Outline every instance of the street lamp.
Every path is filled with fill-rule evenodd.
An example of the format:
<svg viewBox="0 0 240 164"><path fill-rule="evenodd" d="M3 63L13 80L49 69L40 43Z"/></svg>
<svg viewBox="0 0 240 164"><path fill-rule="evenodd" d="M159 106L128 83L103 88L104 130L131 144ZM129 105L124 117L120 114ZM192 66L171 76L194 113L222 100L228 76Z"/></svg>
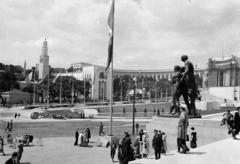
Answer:
<svg viewBox="0 0 240 164"><path fill-rule="evenodd" d="M136 88L136 81L137 81L136 77L133 78L134 82L134 88L133 101L133 112L132 125L132 133L134 136L135 132L135 102Z"/></svg>

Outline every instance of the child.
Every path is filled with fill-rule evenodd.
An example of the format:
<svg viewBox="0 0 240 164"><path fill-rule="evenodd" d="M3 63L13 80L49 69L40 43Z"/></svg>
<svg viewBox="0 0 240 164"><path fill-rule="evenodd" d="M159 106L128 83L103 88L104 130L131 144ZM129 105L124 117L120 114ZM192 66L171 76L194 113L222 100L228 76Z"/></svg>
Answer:
<svg viewBox="0 0 240 164"><path fill-rule="evenodd" d="M116 152L116 148L117 148L116 144L112 144L111 149L111 158L113 163L114 161L115 154Z"/></svg>
<svg viewBox="0 0 240 164"><path fill-rule="evenodd" d="M197 146L197 132L195 132L195 128L193 127L191 127L192 133L191 131L191 136L190 147L192 148L196 148Z"/></svg>

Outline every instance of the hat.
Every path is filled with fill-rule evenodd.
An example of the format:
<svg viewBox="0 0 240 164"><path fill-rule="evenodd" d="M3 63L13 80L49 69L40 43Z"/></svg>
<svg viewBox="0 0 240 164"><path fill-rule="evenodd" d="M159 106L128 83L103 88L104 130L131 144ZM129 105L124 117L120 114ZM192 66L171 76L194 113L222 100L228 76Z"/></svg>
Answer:
<svg viewBox="0 0 240 164"><path fill-rule="evenodd" d="M145 131L144 129L143 133L147 133L146 129Z"/></svg>
<svg viewBox="0 0 240 164"><path fill-rule="evenodd" d="M129 132L125 132L123 133L127 135L128 133Z"/></svg>
<svg viewBox="0 0 240 164"><path fill-rule="evenodd" d="M191 127L191 130L195 130L195 128L193 127Z"/></svg>
<svg viewBox="0 0 240 164"><path fill-rule="evenodd" d="M18 157L18 152L13 152L12 155L12 157Z"/></svg>
<svg viewBox="0 0 240 164"><path fill-rule="evenodd" d="M188 60L188 56L186 55L182 55L181 58L182 61L184 61Z"/></svg>

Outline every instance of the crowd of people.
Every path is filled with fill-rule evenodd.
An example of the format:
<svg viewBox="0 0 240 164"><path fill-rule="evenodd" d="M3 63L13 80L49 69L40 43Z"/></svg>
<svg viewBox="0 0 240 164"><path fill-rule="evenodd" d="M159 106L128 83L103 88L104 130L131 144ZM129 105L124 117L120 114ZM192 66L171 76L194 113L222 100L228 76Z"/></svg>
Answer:
<svg viewBox="0 0 240 164"><path fill-rule="evenodd" d="M89 128L86 128L86 129L80 132L79 133L79 129L78 128L75 132L75 139L74 146L80 145L81 146L87 146L89 142L89 140L91 137L91 132Z"/></svg>
<svg viewBox="0 0 240 164"><path fill-rule="evenodd" d="M232 135L233 138L236 139L236 135L239 133L240 129L240 121L239 108L237 108L237 110L234 114L234 116L230 111L229 109L226 113L223 114L223 118L221 124L220 124L221 126L226 124L228 129L228 134Z"/></svg>

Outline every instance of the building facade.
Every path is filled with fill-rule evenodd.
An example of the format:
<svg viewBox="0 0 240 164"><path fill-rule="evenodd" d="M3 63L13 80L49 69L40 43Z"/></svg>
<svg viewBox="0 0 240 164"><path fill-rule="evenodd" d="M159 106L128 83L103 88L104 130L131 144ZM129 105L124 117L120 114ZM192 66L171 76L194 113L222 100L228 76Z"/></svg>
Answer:
<svg viewBox="0 0 240 164"><path fill-rule="evenodd" d="M71 65L73 69L73 73L71 73L57 74L56 78L59 76L73 76L77 79L79 80L88 81L91 85L90 95L91 99L98 100L109 100L110 98L110 76L109 72L105 72L105 67L103 66L95 65L87 63L73 63L75 64L71 64ZM170 80L174 73L173 70L162 69L156 70L130 70L114 69L113 72L113 78L121 78L121 76L126 76L126 75L132 78L136 78L136 79L144 77L151 77L157 80L159 80L163 78L166 78ZM203 77L205 70L203 69L198 69L194 72L199 75L200 78L204 78Z"/></svg>
<svg viewBox="0 0 240 164"><path fill-rule="evenodd" d="M240 58L239 58L235 56L226 56L228 57L214 58L210 58L208 62L208 87L226 87L239 86L240 84L240 79L239 81L240 73Z"/></svg>

